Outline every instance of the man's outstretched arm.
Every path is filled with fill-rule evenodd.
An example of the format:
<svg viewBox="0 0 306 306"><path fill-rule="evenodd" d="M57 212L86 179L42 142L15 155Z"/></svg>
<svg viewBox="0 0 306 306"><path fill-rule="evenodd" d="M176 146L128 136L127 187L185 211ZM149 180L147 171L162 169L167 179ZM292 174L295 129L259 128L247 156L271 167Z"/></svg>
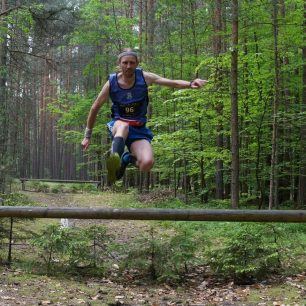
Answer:
<svg viewBox="0 0 306 306"><path fill-rule="evenodd" d="M174 88L183 89L189 88L196 89L200 88L208 82L207 80L203 80L198 78L194 80L190 81L180 80L173 80L165 78L153 73L149 72L144 72L144 76L146 81L148 85L155 84L163 86L166 86Z"/></svg>

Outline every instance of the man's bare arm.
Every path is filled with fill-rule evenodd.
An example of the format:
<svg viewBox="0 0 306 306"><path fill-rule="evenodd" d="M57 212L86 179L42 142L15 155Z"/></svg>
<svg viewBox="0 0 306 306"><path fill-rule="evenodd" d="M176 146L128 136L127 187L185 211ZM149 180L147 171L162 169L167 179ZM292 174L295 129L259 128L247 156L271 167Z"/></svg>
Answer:
<svg viewBox="0 0 306 306"><path fill-rule="evenodd" d="M101 91L94 102L90 110L87 120L87 128L92 129L94 125L95 120L99 110L104 103L108 100L109 94L109 90L110 86L109 85L109 81L107 81L103 87Z"/></svg>
<svg viewBox="0 0 306 306"><path fill-rule="evenodd" d="M92 129L94 125L98 112L101 107L107 100L109 96L109 90L110 86L109 81L107 81L96 99L93 104L91 108L87 119L87 123L84 138L81 144L83 148L85 150L89 147L90 143L91 133L92 135Z"/></svg>
<svg viewBox="0 0 306 306"><path fill-rule="evenodd" d="M149 72L144 72L144 76L146 81L148 85L155 84L163 86L166 86L174 88L182 89L191 88L196 89L201 87L207 83L207 80L197 79L196 79L192 81L178 80L173 80L165 78L153 73Z"/></svg>

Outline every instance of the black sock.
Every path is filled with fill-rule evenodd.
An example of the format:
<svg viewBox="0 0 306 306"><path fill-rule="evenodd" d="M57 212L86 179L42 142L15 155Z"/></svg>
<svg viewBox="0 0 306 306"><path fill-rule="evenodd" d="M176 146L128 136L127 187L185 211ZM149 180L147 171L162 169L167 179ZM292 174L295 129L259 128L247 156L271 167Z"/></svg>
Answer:
<svg viewBox="0 0 306 306"><path fill-rule="evenodd" d="M121 158L122 153L123 154L125 146L125 141L123 137L115 137L113 138L112 147L112 153L118 153Z"/></svg>
<svg viewBox="0 0 306 306"><path fill-rule="evenodd" d="M132 165L136 165L136 161L137 161L136 157L130 154L130 158L129 163L134 164Z"/></svg>

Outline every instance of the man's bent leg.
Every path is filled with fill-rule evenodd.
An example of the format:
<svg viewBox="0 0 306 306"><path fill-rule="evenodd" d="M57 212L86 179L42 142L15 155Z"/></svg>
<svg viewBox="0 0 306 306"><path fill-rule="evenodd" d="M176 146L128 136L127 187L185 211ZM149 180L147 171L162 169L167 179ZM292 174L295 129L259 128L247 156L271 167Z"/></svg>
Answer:
<svg viewBox="0 0 306 306"><path fill-rule="evenodd" d="M136 160L136 164L142 172L149 172L152 168L154 164L154 157L152 147L149 141L144 139L140 139L142 140L137 140L132 143L130 148L131 150L132 155L135 156Z"/></svg>
<svg viewBox="0 0 306 306"><path fill-rule="evenodd" d="M112 145L112 154L117 153L118 153L119 157L123 154L125 146L125 140L127 139L129 131L129 125L125 122L118 120L117 120L114 125L112 131L113 138Z"/></svg>
<svg viewBox="0 0 306 306"><path fill-rule="evenodd" d="M125 141L128 135L129 129L129 128L128 124L119 120L117 121L116 121L112 129L112 133L113 137L112 145L111 154L107 160L106 164L108 173L108 180L110 184L112 184L119 178L117 174L120 168L121 164L121 157L124 151L125 145Z"/></svg>

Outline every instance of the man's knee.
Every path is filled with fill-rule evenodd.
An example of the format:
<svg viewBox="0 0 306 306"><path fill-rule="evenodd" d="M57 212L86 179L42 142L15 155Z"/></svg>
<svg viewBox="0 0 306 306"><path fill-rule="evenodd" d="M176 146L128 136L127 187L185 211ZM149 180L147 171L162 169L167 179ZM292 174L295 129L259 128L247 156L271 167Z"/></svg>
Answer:
<svg viewBox="0 0 306 306"><path fill-rule="evenodd" d="M154 164L154 159L141 159L143 160L138 160L138 164L139 168L142 172L149 172L152 168Z"/></svg>
<svg viewBox="0 0 306 306"><path fill-rule="evenodd" d="M114 128L115 126L114 132L114 136L121 136L125 138L127 137L129 130L129 124L125 122L118 120L115 125Z"/></svg>

